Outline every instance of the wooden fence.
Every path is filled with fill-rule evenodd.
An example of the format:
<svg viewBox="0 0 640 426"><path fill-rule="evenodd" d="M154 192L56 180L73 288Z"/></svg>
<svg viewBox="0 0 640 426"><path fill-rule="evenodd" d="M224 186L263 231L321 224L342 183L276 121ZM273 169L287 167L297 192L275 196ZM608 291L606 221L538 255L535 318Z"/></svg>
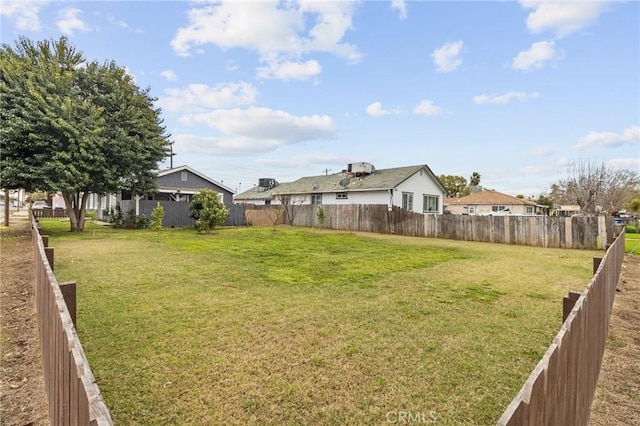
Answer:
<svg viewBox="0 0 640 426"><path fill-rule="evenodd" d="M414 213L398 207L389 208L385 205L288 205L254 206L248 205L245 214L247 223L259 226L285 223L297 226L314 227L343 230L473 241L546 247L584 249L597 249L599 240L601 248L613 241L613 221L611 217L571 217L567 218L544 216L518 216L514 215L496 216L440 215ZM317 214L319 207L323 209L326 218L322 224L318 221Z"/></svg>
<svg viewBox="0 0 640 426"><path fill-rule="evenodd" d="M61 209L57 208L55 209L47 208L45 209L33 209L29 210L33 213L33 215L36 219L43 218L64 218L68 217L66 209Z"/></svg>
<svg viewBox="0 0 640 426"><path fill-rule="evenodd" d="M594 261L595 274L587 287L578 298L553 342L524 385L498 421L498 425L586 425L600 370L609 328L609 322L624 255L625 236L623 230L600 261Z"/></svg>
<svg viewBox="0 0 640 426"><path fill-rule="evenodd" d="M48 247L48 237L41 235L37 221L32 213L31 218L32 238L35 254L36 292L36 302L40 341L45 383L48 399L50 425L113 425L111 417L92 373L76 332L75 323L75 283L64 285L59 284L53 272L54 256L53 248Z"/></svg>

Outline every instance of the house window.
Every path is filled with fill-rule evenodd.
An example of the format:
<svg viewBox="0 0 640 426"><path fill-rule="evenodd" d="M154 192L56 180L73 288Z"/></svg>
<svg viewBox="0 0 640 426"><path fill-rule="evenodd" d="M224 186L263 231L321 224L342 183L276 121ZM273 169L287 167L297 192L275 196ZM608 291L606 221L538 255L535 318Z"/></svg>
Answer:
<svg viewBox="0 0 640 426"><path fill-rule="evenodd" d="M147 196L147 200L153 201L154 199L154 195L152 194L148 194Z"/></svg>
<svg viewBox="0 0 640 426"><path fill-rule="evenodd" d="M187 177L188 175L187 171L182 171L181 174L181 181L185 182L187 181Z"/></svg>
<svg viewBox="0 0 640 426"><path fill-rule="evenodd" d="M439 211L439 197L434 195L424 195L423 198L423 212L426 213L438 213Z"/></svg>
<svg viewBox="0 0 640 426"><path fill-rule="evenodd" d="M498 212L506 210L506 206L502 205L496 205L492 206L492 211L494 212Z"/></svg>
<svg viewBox="0 0 640 426"><path fill-rule="evenodd" d="M527 214L534 214L534 207L532 206L527 206Z"/></svg>
<svg viewBox="0 0 640 426"><path fill-rule="evenodd" d="M402 206L403 208L408 210L413 211L413 193L406 192L402 192Z"/></svg>
<svg viewBox="0 0 640 426"><path fill-rule="evenodd" d="M316 205L321 205L322 203L322 194L312 194L311 197L311 204Z"/></svg>
<svg viewBox="0 0 640 426"><path fill-rule="evenodd" d="M341 193L336 193L336 199L347 199L348 197L346 192L339 192Z"/></svg>
<svg viewBox="0 0 640 426"><path fill-rule="evenodd" d="M271 200L265 200L264 206L265 205L271 205Z"/></svg>
<svg viewBox="0 0 640 426"><path fill-rule="evenodd" d="M470 206L468 206L468 214L471 215L475 215L476 213L476 206L472 205Z"/></svg>

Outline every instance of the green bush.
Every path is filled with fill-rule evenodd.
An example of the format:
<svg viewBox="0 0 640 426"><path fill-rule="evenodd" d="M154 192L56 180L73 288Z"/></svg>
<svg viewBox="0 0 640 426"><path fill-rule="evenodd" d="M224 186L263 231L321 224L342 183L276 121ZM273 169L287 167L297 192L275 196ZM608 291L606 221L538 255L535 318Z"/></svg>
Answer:
<svg viewBox="0 0 640 426"><path fill-rule="evenodd" d="M164 216L164 210L159 201L157 204L151 214L151 228L155 230L159 230L162 229L163 220Z"/></svg>
<svg viewBox="0 0 640 426"><path fill-rule="evenodd" d="M204 189L195 195L193 200L189 207L190 213L190 217L196 220L194 227L198 232L212 229L216 226L224 224L229 215L229 211L219 198L218 193L209 189Z"/></svg>

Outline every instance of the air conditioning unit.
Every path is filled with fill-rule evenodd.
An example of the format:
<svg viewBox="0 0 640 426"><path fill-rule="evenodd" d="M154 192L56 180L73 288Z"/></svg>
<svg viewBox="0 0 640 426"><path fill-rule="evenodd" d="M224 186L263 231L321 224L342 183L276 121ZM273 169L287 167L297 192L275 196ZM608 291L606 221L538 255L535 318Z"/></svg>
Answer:
<svg viewBox="0 0 640 426"><path fill-rule="evenodd" d="M264 188L270 189L276 186L277 186L277 182L275 179L271 178L260 178L259 181L258 186Z"/></svg>
<svg viewBox="0 0 640 426"><path fill-rule="evenodd" d="M347 171L356 175L364 175L371 174L375 172L375 168L372 163L364 162L360 162L358 163L354 163L348 164Z"/></svg>

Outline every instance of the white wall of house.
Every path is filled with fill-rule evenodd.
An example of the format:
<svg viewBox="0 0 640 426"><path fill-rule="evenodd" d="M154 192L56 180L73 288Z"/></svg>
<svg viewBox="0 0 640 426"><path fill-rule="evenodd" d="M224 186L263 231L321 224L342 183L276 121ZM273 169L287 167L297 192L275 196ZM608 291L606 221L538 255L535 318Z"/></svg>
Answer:
<svg viewBox="0 0 640 426"><path fill-rule="evenodd" d="M380 204L390 206L406 207L403 202L403 193L412 194L413 201L410 205L412 211L419 213L426 213L425 202L425 196L437 198L431 205L432 210L428 213L443 214L444 195L439 186L431 178L425 170L421 170L403 182L394 191L384 190L354 191L342 191L319 193L312 193L301 195L291 195L290 203L297 205L319 204L330 205L369 204ZM265 200L250 200L245 202L257 205L265 205ZM270 205L278 205L282 202L277 195L270 201ZM321 200L316 199L321 196Z"/></svg>
<svg viewBox="0 0 640 426"><path fill-rule="evenodd" d="M416 173L396 187L393 196L393 205L401 207L405 207L403 201L403 193L408 195L412 193L413 201L411 210L418 213L427 213L427 206L425 206L425 196L432 197L437 197L437 206L430 205L437 210L430 213L443 214L443 205L444 195L439 187L424 170Z"/></svg>

